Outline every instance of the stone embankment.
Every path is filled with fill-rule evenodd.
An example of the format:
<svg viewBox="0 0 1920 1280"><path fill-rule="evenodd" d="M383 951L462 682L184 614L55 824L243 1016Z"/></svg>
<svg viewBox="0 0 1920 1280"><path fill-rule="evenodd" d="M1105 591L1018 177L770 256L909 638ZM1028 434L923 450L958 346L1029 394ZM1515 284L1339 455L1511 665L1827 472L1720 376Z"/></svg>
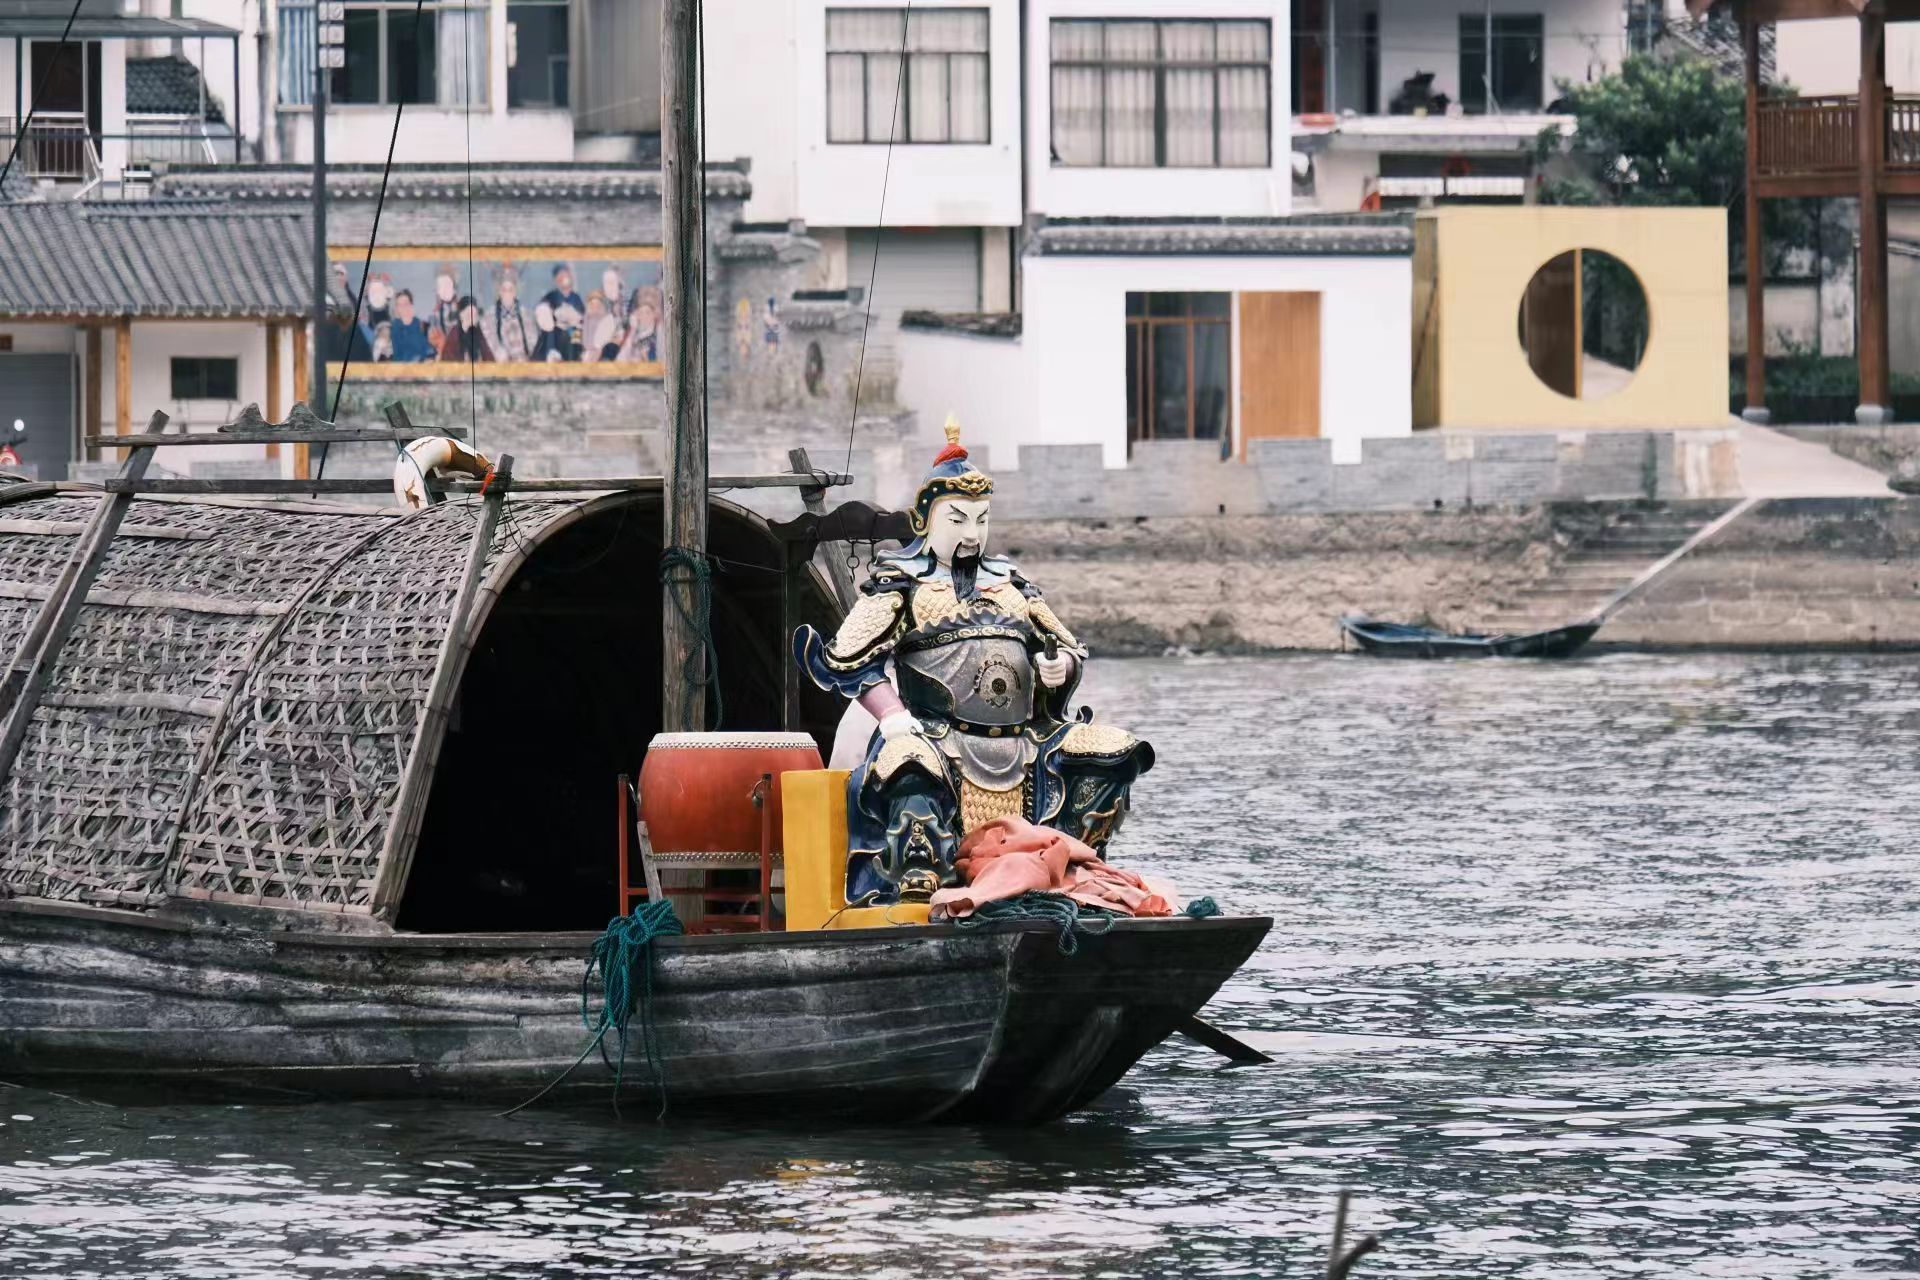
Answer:
<svg viewBox="0 0 1920 1280"><path fill-rule="evenodd" d="M1525 507L1390 513L1009 521L996 530L996 540L1046 591L1062 615L1102 654L1147 654L1182 649L1228 653L1339 647L1336 617L1353 611L1458 629L1479 627L1552 578L1568 559L1626 513L1660 509L1650 503L1588 502ZM1885 499L1780 499L1763 502L1621 609L1601 634L1600 643L1653 647L1920 647L1920 501Z"/></svg>

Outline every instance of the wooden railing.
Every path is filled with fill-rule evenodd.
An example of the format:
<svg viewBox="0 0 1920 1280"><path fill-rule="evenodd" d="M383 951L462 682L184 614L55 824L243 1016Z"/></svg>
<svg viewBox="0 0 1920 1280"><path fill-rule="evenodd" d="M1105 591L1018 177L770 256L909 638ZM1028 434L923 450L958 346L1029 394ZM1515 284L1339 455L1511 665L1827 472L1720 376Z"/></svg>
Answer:
<svg viewBox="0 0 1920 1280"><path fill-rule="evenodd" d="M1763 177L1824 176L1851 174L1857 170L1859 100L1853 94L1766 99L1759 103L1757 136L1754 140L1758 170ZM1920 172L1920 97L1888 95L1886 129L1886 169Z"/></svg>
<svg viewBox="0 0 1920 1280"><path fill-rule="evenodd" d="M1757 136L1753 141L1759 173L1767 177L1851 173L1857 169L1857 97L1835 95L1827 96L1764 99L1759 103Z"/></svg>

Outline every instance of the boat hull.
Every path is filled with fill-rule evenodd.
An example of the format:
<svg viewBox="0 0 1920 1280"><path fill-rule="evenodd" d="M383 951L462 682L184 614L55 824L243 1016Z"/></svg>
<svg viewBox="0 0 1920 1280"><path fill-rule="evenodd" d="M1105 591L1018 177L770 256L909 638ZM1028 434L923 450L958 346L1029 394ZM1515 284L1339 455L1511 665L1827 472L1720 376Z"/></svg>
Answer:
<svg viewBox="0 0 1920 1280"><path fill-rule="evenodd" d="M1450 633L1427 628L1348 617L1339 620L1344 633L1364 651L1381 656L1425 659L1463 657L1564 658L1575 654L1599 631L1599 623L1582 623L1526 634L1493 634Z"/></svg>
<svg viewBox="0 0 1920 1280"><path fill-rule="evenodd" d="M1256 947L1271 922L1253 918L1119 921L1105 934L1078 933L1076 954L1062 955L1053 926L1029 921L806 933L668 938L658 941L651 1000L656 1052L672 1104L847 1112L875 1118L1043 1121L1090 1102L1206 1001ZM441 935L276 932L116 910L17 901L0 904L0 1071L14 1080L262 1087L343 1096L446 1095L522 1100L559 1078L588 1045L579 991L591 934ZM615 1071L590 1052L549 1098L602 1098L614 1088ZM628 1097L645 1093L647 1058L637 1039L630 1043L625 1070Z"/></svg>

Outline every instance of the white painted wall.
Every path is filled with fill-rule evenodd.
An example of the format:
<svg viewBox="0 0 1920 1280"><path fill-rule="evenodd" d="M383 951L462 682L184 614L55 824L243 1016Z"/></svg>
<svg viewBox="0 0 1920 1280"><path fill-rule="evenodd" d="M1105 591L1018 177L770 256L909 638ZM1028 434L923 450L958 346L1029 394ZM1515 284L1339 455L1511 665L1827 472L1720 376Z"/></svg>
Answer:
<svg viewBox="0 0 1920 1280"><path fill-rule="evenodd" d="M265 322L251 321L135 321L131 334L131 429L141 430L155 409L169 413L169 430L208 430L233 420L247 403L257 403L267 412ZM171 398L171 359L175 356L237 357L240 398L235 401L178 401ZM15 354L72 352L78 359L74 388L76 419L84 410L86 342L81 328L65 324L0 322L0 335L10 335ZM155 463L179 473L191 472L191 463L263 458L265 446L233 445L159 451ZM115 336L110 323L101 334L101 432L113 434L117 390ZM285 409L305 396L305 388L293 387L293 333L283 329L280 355L282 395ZM291 451L282 460L283 468L291 468Z"/></svg>
<svg viewBox="0 0 1920 1280"><path fill-rule="evenodd" d="M891 340L898 357L897 395L901 403L916 410L921 424L943 424L950 413L960 420L967 445L991 472L1016 468L1019 444L1042 442L1037 425L1036 361L1026 339L987 338L964 334L900 329Z"/></svg>
<svg viewBox="0 0 1920 1280"><path fill-rule="evenodd" d="M507 109L507 0L491 0L488 24L488 102L472 112L416 104L406 106L394 159L396 163L446 163L471 158L474 163L570 162L575 155L572 113L565 109ZM327 143L329 163L379 165L385 163L394 117L392 105L330 106L328 113ZM311 114L300 109L284 113L292 120L290 153L282 157L286 163L311 163Z"/></svg>
<svg viewBox="0 0 1920 1280"><path fill-rule="evenodd" d="M1807 95L1850 94L1859 92L1860 37L1858 20L1842 18L1776 23L1776 63L1778 75ZM1889 84L1897 92L1920 92L1920 24L1901 22L1887 25L1887 67Z"/></svg>
<svg viewBox="0 0 1920 1280"><path fill-rule="evenodd" d="M829 144L826 140L826 8L899 8L898 0L797 0L791 58L797 91L793 99L797 215L812 225L916 227L1011 226L1020 224L1020 109L1018 4L1013 0L962 0L953 7L989 8L990 141L983 145L918 145L896 142L890 149L884 144ZM755 189L763 158L754 156Z"/></svg>
<svg viewBox="0 0 1920 1280"><path fill-rule="evenodd" d="M1126 465L1125 294L1130 291L1314 291L1322 293L1322 435L1332 440L1335 461L1358 462L1362 439L1411 433L1412 260L1405 258L1224 257L1028 257L1026 258L1024 335L1017 341L908 330L898 334L900 399L925 421L943 421L949 411L959 415L969 440L988 447L994 469L1014 469L1021 444L1100 444L1108 467ZM1236 324L1234 347L1234 420L1238 431L1239 342Z"/></svg>
<svg viewBox="0 0 1920 1280"><path fill-rule="evenodd" d="M752 195L742 215L746 221L780 222L799 217L798 173L800 73L802 69L796 44L798 13L803 9L824 25L824 7L791 0L705 0L705 16L710 42L723 42L731 71L724 79L717 74L706 101L708 157L714 161L749 158ZM812 94L820 115L819 132L824 133L824 56L806 70L813 80ZM814 41L818 47L824 39L823 31Z"/></svg>
<svg viewBox="0 0 1920 1280"><path fill-rule="evenodd" d="M1458 103L1460 96L1459 24L1462 13L1483 13L1489 6L1494 14L1541 14L1545 39L1545 102L1551 102L1561 81L1577 84L1599 79L1623 61L1627 47L1623 0L1461 0L1451 5L1428 0L1379 0L1381 12L1381 108L1407 78L1418 72L1434 72L1433 88Z"/></svg>
<svg viewBox="0 0 1920 1280"><path fill-rule="evenodd" d="M1027 50L1029 203L1031 211L1053 217L1282 216L1291 211L1290 4L1287 0L1213 0L1201 7L1188 0L1031 0L1028 6ZM1055 18L1086 17L1176 18L1189 13L1210 18L1265 18L1272 24L1272 166L1266 169L1102 168L1058 166L1051 164L1050 57L1050 21Z"/></svg>

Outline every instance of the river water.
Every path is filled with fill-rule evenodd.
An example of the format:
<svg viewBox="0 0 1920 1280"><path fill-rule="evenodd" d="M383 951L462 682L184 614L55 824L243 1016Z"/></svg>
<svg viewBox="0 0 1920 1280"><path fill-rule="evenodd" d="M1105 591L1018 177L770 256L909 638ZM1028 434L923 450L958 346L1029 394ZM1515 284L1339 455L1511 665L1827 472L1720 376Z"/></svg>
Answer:
<svg viewBox="0 0 1920 1280"><path fill-rule="evenodd" d="M1096 663L1088 700L1155 742L1161 756L1115 858L1171 873L1185 892L1277 918L1267 945L1215 1001L1210 1016L1277 1055L1278 1065L1231 1070L1184 1041L1158 1049L1098 1109L1037 1131L817 1129L800 1117L778 1127L539 1114L508 1120L459 1104L132 1105L0 1087L0 1274L8 1277L477 1276L1312 1276L1323 1259L1337 1188L1352 1188L1352 1226L1383 1238L1356 1276L1920 1277L1920 658L1618 655L1560 664L1391 662L1347 657Z"/></svg>

